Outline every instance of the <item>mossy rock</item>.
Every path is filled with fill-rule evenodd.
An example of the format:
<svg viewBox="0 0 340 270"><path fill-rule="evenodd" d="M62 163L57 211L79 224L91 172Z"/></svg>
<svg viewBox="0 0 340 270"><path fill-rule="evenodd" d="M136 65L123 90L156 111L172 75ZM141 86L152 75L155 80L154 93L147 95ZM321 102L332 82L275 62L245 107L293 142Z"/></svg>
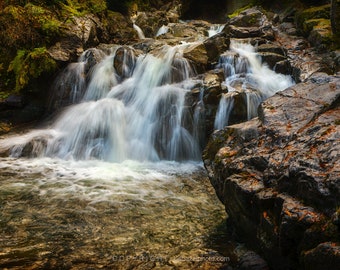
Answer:
<svg viewBox="0 0 340 270"><path fill-rule="evenodd" d="M11 63L8 69L8 72L14 72L16 80L15 92L18 92L25 88L28 85L32 78L37 78L43 74L54 71L56 67L56 63L50 56L46 48L44 46L39 48L35 48L31 51L23 50L18 50L17 55Z"/></svg>
<svg viewBox="0 0 340 270"><path fill-rule="evenodd" d="M322 19L330 19L330 4L326 4L328 5L324 5L316 7L312 7L301 11L296 13L296 17L295 18L298 29L300 30L304 29L304 22L309 21L307 20Z"/></svg>
<svg viewBox="0 0 340 270"><path fill-rule="evenodd" d="M322 18L320 19L312 19L308 20L303 23L303 32L307 34L311 32L314 28L317 29L327 28L327 29L331 27L330 21L331 20Z"/></svg>
<svg viewBox="0 0 340 270"><path fill-rule="evenodd" d="M248 27L261 26L264 14L258 9L256 8L251 8L238 13L240 14L234 17L230 20L230 24L231 24L237 27Z"/></svg>
<svg viewBox="0 0 340 270"><path fill-rule="evenodd" d="M330 4L327 4L325 5L314 7L309 8L304 10L301 14L305 20L311 19L313 18L315 19L320 18L324 18L329 19L330 17Z"/></svg>
<svg viewBox="0 0 340 270"><path fill-rule="evenodd" d="M332 33L330 20L326 19L313 19L305 22L304 26L309 33L308 39L313 46L317 47L320 51L325 51L329 49L335 49L339 47L339 45L336 38Z"/></svg>

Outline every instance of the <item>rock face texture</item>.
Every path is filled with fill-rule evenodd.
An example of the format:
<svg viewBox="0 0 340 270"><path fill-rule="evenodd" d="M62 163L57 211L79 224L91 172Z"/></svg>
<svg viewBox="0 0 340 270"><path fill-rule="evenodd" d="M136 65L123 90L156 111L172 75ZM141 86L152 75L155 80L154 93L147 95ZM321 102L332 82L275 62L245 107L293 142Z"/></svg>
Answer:
<svg viewBox="0 0 340 270"><path fill-rule="evenodd" d="M340 198L340 129L339 125L340 107L340 77L317 73L308 80L278 93L261 104L259 108L259 117L247 122L227 127L213 134L203 156L205 165L218 196L225 206L230 219L239 234L244 236L253 248L262 253L274 269L336 269L340 266L339 239L339 211L338 207Z"/></svg>

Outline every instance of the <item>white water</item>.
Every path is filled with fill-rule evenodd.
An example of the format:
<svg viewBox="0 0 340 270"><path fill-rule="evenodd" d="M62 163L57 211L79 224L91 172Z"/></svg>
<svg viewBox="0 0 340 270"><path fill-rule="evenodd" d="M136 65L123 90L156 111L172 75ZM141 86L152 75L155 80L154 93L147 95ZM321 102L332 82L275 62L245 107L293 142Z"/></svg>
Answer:
<svg viewBox="0 0 340 270"><path fill-rule="evenodd" d="M49 199L65 199L80 198L88 202L89 206L94 206L99 202L105 202L118 204L124 202L127 198L135 200L145 200L152 198L170 198L172 196L164 185L181 185L177 182L175 175L189 175L204 168L198 163L187 163L183 164L175 162L150 162L142 163L134 161L125 161L121 163L110 163L97 160L76 161L46 158L34 159L19 159L7 158L1 160L0 171L16 171L18 175L33 175L32 179L25 183L31 188L39 190L39 196L46 196L48 192ZM13 182L7 186L3 188L19 190L26 185L19 179ZM177 200L185 199L177 197Z"/></svg>
<svg viewBox="0 0 340 270"><path fill-rule="evenodd" d="M208 37L211 37L221 32L223 29L225 25L215 24L213 25L212 25L208 31Z"/></svg>
<svg viewBox="0 0 340 270"><path fill-rule="evenodd" d="M145 37L144 33L140 27L134 23L133 22L133 27L137 33L140 40L141 39L145 39Z"/></svg>
<svg viewBox="0 0 340 270"><path fill-rule="evenodd" d="M233 98L236 93L244 93L247 110L247 120L257 116L257 109L261 102L278 92L283 90L294 84L294 82L291 76L279 74L270 69L265 63L262 63L261 59L255 51L255 47L247 43L238 42L234 40L231 40L230 49L226 55L221 55L218 67L223 69L226 79L224 83L227 87L229 93L222 95L219 107L216 114L215 123L215 128L220 129L227 125L229 118L234 106L238 105L234 103ZM234 94L230 95L233 91Z"/></svg>
<svg viewBox="0 0 340 270"><path fill-rule="evenodd" d="M229 117L231 111L232 111L234 104L234 100L233 96L228 93L227 94L223 94L220 100L220 104L219 104L215 119L214 126L215 129L221 129L226 126L228 125Z"/></svg>
<svg viewBox="0 0 340 270"><path fill-rule="evenodd" d="M157 37L161 35L165 34L169 31L169 27L165 25L162 25L158 30L156 34L156 38Z"/></svg>
<svg viewBox="0 0 340 270"><path fill-rule="evenodd" d="M122 62L123 81L119 83L118 71L113 66L119 48L93 68L91 79L85 91L82 102L66 108L51 127L45 130L34 131L26 135L7 139L2 142L0 149L10 148L12 156L17 157L21 156L27 146L32 145L32 155L40 157L55 157L63 159L89 160L94 158L112 162L121 162L125 160L151 161L168 160L200 160L200 149L198 141L194 136L193 131L186 127L183 120L188 112L184 110L186 93L193 87L193 82L189 79L194 73L186 59L181 56L183 48L191 45L189 44L172 47L165 47L159 51L157 56L151 54L139 56L128 72L124 72L126 64L125 60L129 58L124 56Z"/></svg>

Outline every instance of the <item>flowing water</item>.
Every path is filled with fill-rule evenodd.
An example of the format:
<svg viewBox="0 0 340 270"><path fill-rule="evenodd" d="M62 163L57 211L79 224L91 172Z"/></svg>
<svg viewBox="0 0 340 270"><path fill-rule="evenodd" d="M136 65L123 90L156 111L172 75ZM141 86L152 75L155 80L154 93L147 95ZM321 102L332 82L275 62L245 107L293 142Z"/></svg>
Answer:
<svg viewBox="0 0 340 270"><path fill-rule="evenodd" d="M225 213L209 182L200 160L199 132L188 122L191 117L185 105L185 96L195 83L191 78L196 74L182 55L182 48L191 44L161 48L156 55L135 56L128 48L116 47L107 55L93 51L101 60L89 71L90 79L83 79L89 60L89 52L85 52L78 62L70 65L56 83L55 91L61 91L56 97L63 98L69 90L68 107L46 128L8 137L1 140L1 152L7 151L9 157L1 157L0 224L0 269L196 269L202 267L214 269L233 262L235 246L218 227L225 220ZM120 63L116 65L120 51L123 56ZM196 116L195 125L204 120ZM233 250L227 254L221 250Z"/></svg>
<svg viewBox="0 0 340 270"><path fill-rule="evenodd" d="M71 64L61 75L55 85L56 104L70 104L49 126L19 135L9 136L0 140L0 152L9 155L0 159L0 268L5 269L215 269L236 263L236 253L242 252L242 247L232 242L223 227L225 213L210 184L200 159L204 117L203 90L195 108L188 108L186 95L199 82L194 78L196 74L182 54L183 49L193 45L186 43L173 47L166 46L151 54L136 55L130 47L116 46L107 53L93 49L84 53L77 63ZM257 102L279 90L281 86L272 86L273 77L268 78L269 68L264 71L253 53L235 45L233 50L241 57L233 58L223 57L220 64L228 75L225 82L230 92L222 96L215 126L221 128L228 123L229 112L236 106L232 100L233 88L239 79L248 78L241 83L262 89L260 93L247 92L248 103ZM97 64L91 66L91 55L97 57ZM254 109L249 108L248 118L255 116Z"/></svg>
<svg viewBox="0 0 340 270"><path fill-rule="evenodd" d="M194 269L205 265L209 269L218 269L221 265L232 263L233 253L218 253L222 247L230 247L234 245L216 226L224 221L224 211L217 200L201 165L197 163L184 163L169 162L143 163L132 161L126 161L122 163L109 163L96 160L88 161L68 161L48 158L34 159L21 159L3 158L0 165L1 175L0 207L1 211L0 228L0 269L9 269L178 269Z"/></svg>
<svg viewBox="0 0 340 270"><path fill-rule="evenodd" d="M137 34L140 40L141 39L145 39L145 37L144 33L140 27L138 25L134 24L133 23L133 27L137 33Z"/></svg>
<svg viewBox="0 0 340 270"><path fill-rule="evenodd" d="M267 66L255 52L255 47L246 42L231 40L230 51L220 56L218 67L223 69L226 78L224 83L229 93L224 93L221 98L219 107L217 111L214 125L215 129L221 129L228 124L229 119L233 109L239 105L235 104L235 97L243 94L243 103L245 103L247 112L247 121L257 116L257 109L260 103L277 92L285 89L294 84L294 82L291 76L276 73Z"/></svg>

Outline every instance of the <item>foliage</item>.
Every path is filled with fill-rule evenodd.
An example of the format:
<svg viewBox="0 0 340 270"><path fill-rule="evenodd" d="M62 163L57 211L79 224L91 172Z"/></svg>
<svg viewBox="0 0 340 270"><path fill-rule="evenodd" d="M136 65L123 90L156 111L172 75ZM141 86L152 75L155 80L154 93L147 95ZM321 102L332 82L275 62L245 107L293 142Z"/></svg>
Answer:
<svg viewBox="0 0 340 270"><path fill-rule="evenodd" d="M63 1L59 1L59 5L61 8L62 14L66 17L71 16L69 15L77 16L79 17L89 13L98 13L102 12L107 9L106 2L105 0L91 0L87 1L83 0L65 0Z"/></svg>
<svg viewBox="0 0 340 270"><path fill-rule="evenodd" d="M56 68L56 63L49 55L45 47L41 47L39 48L35 48L31 51L23 50L18 50L17 55L11 63L8 70L9 72L14 71L16 78L16 82L15 91L17 92L23 89L29 82L31 78L35 78L39 77L42 73L52 71Z"/></svg>
<svg viewBox="0 0 340 270"><path fill-rule="evenodd" d="M46 9L42 7L31 4L26 4L25 8L27 15L31 22L36 24L34 28L41 30L42 34L46 34L44 35L49 39L52 37L59 36L61 23L53 14L53 13Z"/></svg>
<svg viewBox="0 0 340 270"><path fill-rule="evenodd" d="M39 46L45 45L53 42L61 35L61 23L53 12L43 7L37 6L30 3L23 7L21 6L16 6L8 5L0 14L0 46L7 47L11 47L15 50L21 48L25 48L30 49Z"/></svg>

